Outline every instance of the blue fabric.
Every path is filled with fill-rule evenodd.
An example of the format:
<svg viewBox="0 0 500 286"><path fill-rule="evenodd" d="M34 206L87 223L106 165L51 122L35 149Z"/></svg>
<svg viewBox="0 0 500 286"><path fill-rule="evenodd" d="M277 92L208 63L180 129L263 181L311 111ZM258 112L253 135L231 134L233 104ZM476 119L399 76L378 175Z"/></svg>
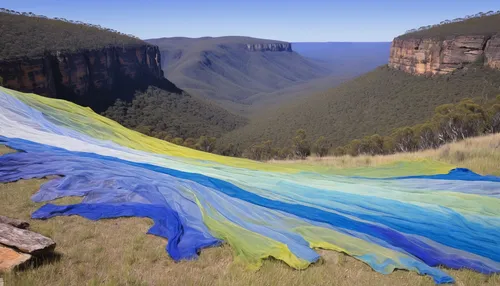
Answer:
<svg viewBox="0 0 500 286"><path fill-rule="evenodd" d="M489 175L480 175L471 171L471 170L464 168L455 168L447 174L426 175L420 176L408 176L385 178L387 180L391 180L414 179L425 179L446 180L470 181L481 181L496 182L500 182L500 177Z"/></svg>
<svg viewBox="0 0 500 286"><path fill-rule="evenodd" d="M174 260L194 258L201 248L219 244L219 240L210 235L208 231L201 232L180 221L178 213L172 210L167 202L154 192L156 182L167 179L160 175L191 181L234 198L265 208L276 210L319 223L325 223L346 233L364 233L381 240L394 249L400 249L418 258L428 265L433 266L443 265L453 268L467 267L485 273L493 273L499 270L472 259L464 258L460 259L437 248L418 238L422 236L442 244L474 253L500 262L500 253L498 249L499 234L496 228L490 228L469 221L466 232L459 231L455 232L441 232L439 224L426 225L422 222L409 222L394 218L357 214L363 221L351 219L346 215L356 215L350 211L341 215L312 207L273 200L251 193L225 181L198 174L184 172L147 164L137 163L90 153L71 152L57 148L16 139L0 138L3 143L27 152L9 154L0 157L0 181L4 182L55 175L66 176L44 184L39 193L34 196L34 201L45 201L68 195L86 196L86 200L91 200L93 192L108 193L113 194L111 198L103 200L102 195L97 203L85 201L81 204L69 206L46 205L33 214L33 218L47 218L57 215L80 215L90 219L110 218L124 216L149 217L155 221L155 225L149 232L169 239L168 251ZM116 191L132 184L119 175L126 170L132 173L145 174L153 180L141 186L134 186L134 194L152 205L141 203L108 203L118 197ZM416 215L414 217L437 217L444 211L455 217L455 221L460 222L464 221L460 214L445 209L436 211L392 201L391 206ZM373 198L362 208L367 208L387 205L388 201L381 198ZM319 256L300 249L299 244L292 245L296 253L301 253L311 261L316 261ZM344 204L355 204L360 196L344 194ZM446 175L441 175L440 178L455 177L460 173L453 171ZM115 181L104 188L104 182L111 178ZM474 237L474 233L481 233L481 241ZM201 216L198 216L198 226L202 225ZM296 191L300 194L300 186L295 186ZM304 189L304 194L315 189ZM474 174L476 180L482 176ZM335 200L342 199L340 193ZM470 172L459 171L466 174L470 176ZM329 192L330 197L336 193Z"/></svg>
<svg viewBox="0 0 500 286"><path fill-rule="evenodd" d="M168 239L167 250L172 259L177 261L183 259L193 259L197 258L200 250L204 248L219 245L221 241L213 237L208 237L201 232L181 222L177 213L166 206L161 206L142 204L131 204L127 203L119 204L93 204L84 203L72 205L64 206L49 204L43 206L32 214L32 218L39 219L47 219L56 216L65 216L78 215L91 220L98 220L107 218L130 217L146 217L154 220L154 225L149 229L148 234L156 235Z"/></svg>

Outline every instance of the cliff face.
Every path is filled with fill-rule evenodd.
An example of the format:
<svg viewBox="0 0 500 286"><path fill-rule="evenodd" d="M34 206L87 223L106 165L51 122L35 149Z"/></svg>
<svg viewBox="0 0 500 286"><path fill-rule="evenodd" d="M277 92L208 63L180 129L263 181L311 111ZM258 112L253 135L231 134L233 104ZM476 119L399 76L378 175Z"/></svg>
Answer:
<svg viewBox="0 0 500 286"><path fill-rule="evenodd" d="M254 51L265 51L282 52L284 51L288 52L292 52L292 45L289 43L268 43L264 44L246 44L247 50Z"/></svg>
<svg viewBox="0 0 500 286"><path fill-rule="evenodd" d="M124 48L112 47L99 50L86 51L75 53L68 53L60 52L49 54L36 58L28 58L0 61L0 76L3 77L4 86L9 88L26 92L31 92L50 97L66 99L76 103L89 106L98 111L104 110L118 98L128 100L132 98L135 91L129 88L143 88L155 81L169 85L169 88L176 90L175 86L163 78L159 48L155 46L144 45L136 47Z"/></svg>
<svg viewBox="0 0 500 286"><path fill-rule="evenodd" d="M394 39L391 47L389 63L390 67L414 74L446 74L458 69L463 68L466 64L475 63L483 64L491 68L500 69L500 35L488 36L459 36L449 37L444 40L430 38L426 39Z"/></svg>

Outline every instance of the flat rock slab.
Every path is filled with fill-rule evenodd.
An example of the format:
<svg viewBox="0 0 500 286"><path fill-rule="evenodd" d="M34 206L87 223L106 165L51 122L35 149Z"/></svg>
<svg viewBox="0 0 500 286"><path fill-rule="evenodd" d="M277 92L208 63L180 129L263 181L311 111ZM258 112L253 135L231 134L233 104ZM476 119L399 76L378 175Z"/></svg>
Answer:
<svg viewBox="0 0 500 286"><path fill-rule="evenodd" d="M16 227L4 223L0 223L0 244L18 249L22 252L31 254L36 255L41 254L52 251L56 245L53 240L42 235L28 230L20 229Z"/></svg>
<svg viewBox="0 0 500 286"><path fill-rule="evenodd" d="M27 229L29 227L29 223L25 221L17 219L11 218L5 216L1 216L0 214L0 223L8 224L15 227L23 229Z"/></svg>
<svg viewBox="0 0 500 286"><path fill-rule="evenodd" d="M22 253L19 253L12 249L6 247L0 246L0 272L7 272L12 270L17 266L21 265L26 262L31 258L31 255Z"/></svg>

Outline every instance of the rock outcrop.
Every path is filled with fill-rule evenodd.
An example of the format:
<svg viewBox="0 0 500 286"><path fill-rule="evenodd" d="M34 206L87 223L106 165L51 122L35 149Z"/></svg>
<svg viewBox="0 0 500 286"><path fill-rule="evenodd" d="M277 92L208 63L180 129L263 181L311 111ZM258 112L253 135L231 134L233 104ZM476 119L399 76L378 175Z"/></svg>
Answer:
<svg viewBox="0 0 500 286"><path fill-rule="evenodd" d="M117 98L130 99L137 88L148 85L155 81L165 82L161 65L161 55L157 46L145 45L136 47L111 47L99 50L88 50L74 53L62 52L49 53L36 58L23 58L0 61L0 75L3 79L3 83L5 87L26 92L31 92L50 97L66 99L82 105L90 106L97 111L102 111L114 102ZM168 82L169 88L179 91L174 85ZM127 89L129 86L132 90Z"/></svg>
<svg viewBox="0 0 500 286"><path fill-rule="evenodd" d="M13 248L15 248L22 252L29 254L34 255L42 254L50 252L56 247L56 243L53 240L38 233L30 231L25 229L21 229L8 224L0 223L0 244Z"/></svg>
<svg viewBox="0 0 500 286"><path fill-rule="evenodd" d="M475 63L497 69L500 69L500 35L486 36L487 35L454 36L444 39L430 38L394 39L391 47L389 63L390 67L414 74L446 74L458 69L460 69L471 63Z"/></svg>
<svg viewBox="0 0 500 286"><path fill-rule="evenodd" d="M25 263L31 259L31 255L23 253L18 252L13 249L5 247L4 247L0 245L0 273L3 272L8 272ZM0 278L0 285L3 285L1 280Z"/></svg>
<svg viewBox="0 0 500 286"><path fill-rule="evenodd" d="M56 244L53 240L38 233L26 229L29 225L29 223L25 221L4 216L0 216L0 273L4 272L8 272L25 263L35 256L41 257L52 254Z"/></svg>
<svg viewBox="0 0 500 286"><path fill-rule="evenodd" d="M291 43L258 43L256 44L247 44L247 50L254 51L258 51L265 52L263 51L282 52L292 52L292 47Z"/></svg>

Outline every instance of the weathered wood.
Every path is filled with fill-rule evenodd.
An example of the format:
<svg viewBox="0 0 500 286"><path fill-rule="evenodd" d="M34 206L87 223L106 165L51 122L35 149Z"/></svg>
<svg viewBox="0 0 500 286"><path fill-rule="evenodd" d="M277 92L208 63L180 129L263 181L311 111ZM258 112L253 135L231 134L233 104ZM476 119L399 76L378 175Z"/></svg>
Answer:
<svg viewBox="0 0 500 286"><path fill-rule="evenodd" d="M29 223L25 221L17 219L11 218L5 216L1 216L0 214L0 223L8 224L15 227L23 229L27 229L29 227Z"/></svg>
<svg viewBox="0 0 500 286"><path fill-rule="evenodd" d="M31 258L31 255L23 253L20 253L12 249L6 247L0 246L0 272L7 272L12 270L17 266L21 265L26 262Z"/></svg>
<svg viewBox="0 0 500 286"><path fill-rule="evenodd" d="M41 254L50 251L54 249L56 244L53 240L42 235L28 230L20 229L4 223L0 223L0 244L15 248L23 252L35 255Z"/></svg>

